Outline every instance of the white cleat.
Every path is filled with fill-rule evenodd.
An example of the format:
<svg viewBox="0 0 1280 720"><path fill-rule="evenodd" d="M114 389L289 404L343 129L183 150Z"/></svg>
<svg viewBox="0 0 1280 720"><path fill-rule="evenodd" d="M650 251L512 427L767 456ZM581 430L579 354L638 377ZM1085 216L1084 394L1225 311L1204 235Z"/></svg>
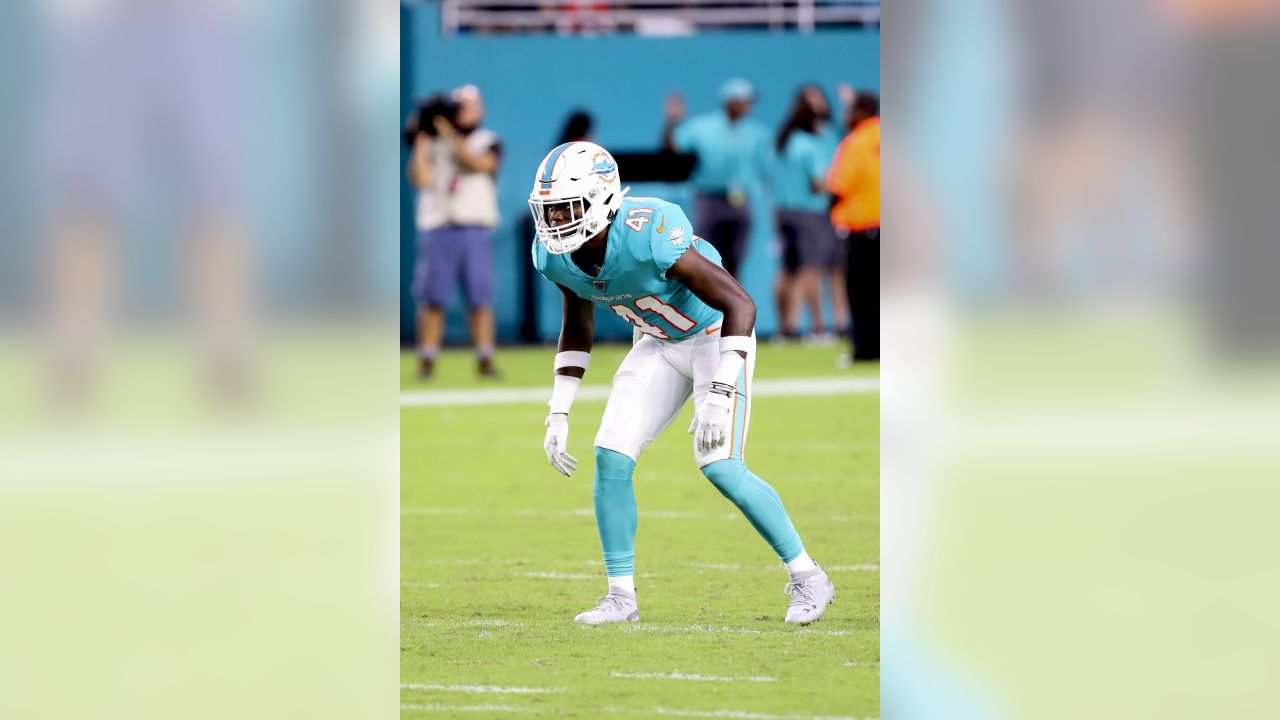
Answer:
<svg viewBox="0 0 1280 720"><path fill-rule="evenodd" d="M638 608L635 594L611 587L608 594L600 599L598 605L592 609L579 614L573 619L578 623L592 625L614 622L635 622L639 621Z"/></svg>
<svg viewBox="0 0 1280 720"><path fill-rule="evenodd" d="M805 625L821 619L827 606L834 602L835 591L832 581L820 567L794 575L784 589L784 593L791 595L791 600L785 618L786 623Z"/></svg>

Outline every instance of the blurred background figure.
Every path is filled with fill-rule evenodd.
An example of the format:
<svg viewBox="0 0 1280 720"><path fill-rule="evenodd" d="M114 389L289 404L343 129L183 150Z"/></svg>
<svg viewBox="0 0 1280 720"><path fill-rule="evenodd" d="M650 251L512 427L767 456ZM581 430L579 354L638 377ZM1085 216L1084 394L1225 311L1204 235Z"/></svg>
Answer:
<svg viewBox="0 0 1280 720"><path fill-rule="evenodd" d="M588 35L607 34L615 29L616 25L608 12L611 4L597 0L576 1L571 0L562 4L564 16L557 24L557 32L562 35Z"/></svg>
<svg viewBox="0 0 1280 720"><path fill-rule="evenodd" d="M493 310L494 282L492 232L499 220L495 178L501 153L501 143L496 133L480 127L484 117L484 104L478 88L469 85L456 89L452 94L432 96L408 120L405 139L413 144L406 175L418 194L416 217L418 237L412 292L418 307L418 335L419 377L431 377L445 331L445 311L461 279L469 310L469 324L480 376L497 377L493 359L496 340Z"/></svg>
<svg viewBox="0 0 1280 720"><path fill-rule="evenodd" d="M50 222L49 288L57 390L63 398L79 402L94 386L110 336L121 329L121 321L137 311L151 321L172 321L169 308L189 308L192 315L177 322L194 326L212 388L220 398L239 398L247 383L251 277L242 186L244 161L243 96L240 85L240 41L234 12L217 4L154 2L137 14L129 4L102 2L77 8L58 6L59 46L49 94L47 134L51 191L63 208Z"/></svg>
<svg viewBox="0 0 1280 720"><path fill-rule="evenodd" d="M725 270L739 278L739 266L747 254L751 220L748 201L764 184L770 163L770 133L764 124L747 116L755 100L754 88L746 79L734 78L725 82L720 89L721 109L685 120L684 98L676 92L669 96L664 107L666 122L663 135L663 147L671 151L694 154L698 160L690 181L694 191L694 222L699 235L713 244L721 254Z"/></svg>
<svg viewBox="0 0 1280 720"><path fill-rule="evenodd" d="M8 84L0 138L7 141L0 204L0 386L0 547L25 549L3 554L5 608L23 622L3 624L1 716L160 720L221 668L236 666L217 699L181 713L192 720L230 715L266 718L290 713L280 689L321 677L325 699L286 701L313 719L394 713L370 678L394 676L397 664L376 618L394 618L397 580L388 558L397 508L397 368L389 351L396 312L392 283L363 283L367 263L396 247L397 139L398 103L384 101L399 79L395 14L383 3L266 3L229 0L58 0L2 4ZM64 599L76 597L72 580L97 588L90 611L69 617ZM149 708L138 705L129 678L165 678L149 690ZM283 618L325 624L324 652L315 633ZM75 666L57 663L58 648L77 646ZM364 136L360 118L377 115L377 136ZM68 681L85 691L52 699L58 685ZM248 604L255 612L231 618L223 610ZM323 594L325 607L307 606L307 593ZM214 526L236 529L210 542ZM284 547L283 537L310 538Z"/></svg>
<svg viewBox="0 0 1280 720"><path fill-rule="evenodd" d="M878 114L878 96L872 91L857 92L848 120L849 133L839 146L829 174L829 189L839 199L831 211L831 220L838 234L845 238L847 262L847 291L852 319L853 360L876 360L879 356L879 255L880 233L880 124Z"/></svg>
<svg viewBox="0 0 1280 720"><path fill-rule="evenodd" d="M809 339L822 342L835 337L824 329L821 295L821 274L836 265L836 239L828 218L830 206L826 180L833 148L821 134L822 112L829 116L828 107L820 89L807 85L796 92L791 110L777 137L776 144L778 159L772 182L777 211L777 228L782 250L775 291L782 337L796 336L801 305L807 305L809 312Z"/></svg>
<svg viewBox="0 0 1280 720"><path fill-rule="evenodd" d="M587 111L579 109L572 112L566 119L564 127L557 142L552 147L569 142L592 141L593 118Z"/></svg>
<svg viewBox="0 0 1280 720"><path fill-rule="evenodd" d="M828 167L843 136L843 122L848 116L852 101L852 88L846 83L838 83L837 92L841 98L839 105L841 112L839 117L835 116L826 94L819 84L810 83L801 87L805 97L812 106L817 117L817 135L823 146L823 151L828 161ZM843 244L833 235L833 251L827 256L828 264L820 271L821 279L825 279L832 310L832 331L837 334L847 332L849 325L849 315L846 289L845 256ZM834 202L834 198L826 192L828 203ZM842 98L846 93L850 96L847 101Z"/></svg>

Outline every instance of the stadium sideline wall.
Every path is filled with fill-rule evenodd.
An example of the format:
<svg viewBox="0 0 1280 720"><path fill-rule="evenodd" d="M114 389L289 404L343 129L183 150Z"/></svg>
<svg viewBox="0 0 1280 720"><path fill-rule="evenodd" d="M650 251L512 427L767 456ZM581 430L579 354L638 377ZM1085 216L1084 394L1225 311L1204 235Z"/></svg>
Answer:
<svg viewBox="0 0 1280 720"><path fill-rule="evenodd" d="M632 151L657 148L663 123L662 103L671 90L684 91L689 116L714 109L719 85L730 76L744 76L754 84L760 97L752 115L776 130L798 85L808 81L822 84L833 103L835 85L843 80L858 88L879 89L880 36L877 30L827 30L808 36L751 31L705 33L685 38L644 38L632 35L592 37L530 36L440 36L438 4L428 3L401 6L401 123L418 97L469 82L480 87L486 98L487 126L503 137L504 155L498 179L501 220L494 237L497 294L496 307L499 341L508 343L519 338L522 279L531 239L520 235L520 222L528 213L526 202L531 175L556 139L570 110L581 107L595 116L594 139L609 149ZM766 337L777 328L771 288L777 265L772 208L764 196L753 201L754 223L742 282L758 304L757 332ZM415 248L413 191L401 177L401 334L407 342L415 336L414 307L409 292ZM559 293L546 281L539 283L538 335L551 341L559 334ZM682 204L693 219L688 191L681 186L631 185L635 195L656 195ZM606 312L597 315L597 338L631 338L627 324ZM449 312L447 342L465 341L467 334L461 293Z"/></svg>

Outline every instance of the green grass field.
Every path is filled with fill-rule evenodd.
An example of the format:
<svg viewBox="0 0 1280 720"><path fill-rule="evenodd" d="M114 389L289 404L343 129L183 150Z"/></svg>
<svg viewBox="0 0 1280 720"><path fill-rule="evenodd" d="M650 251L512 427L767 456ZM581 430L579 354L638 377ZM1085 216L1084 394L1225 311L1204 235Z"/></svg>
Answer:
<svg viewBox="0 0 1280 720"><path fill-rule="evenodd" d="M746 454L750 467L779 491L810 553L826 568L837 586L837 600L822 621L801 629L784 624L786 570L742 516L697 472L685 430L692 415L691 404L638 462L635 483L640 514L636 568L641 622L624 626L582 627L571 622L574 614L592 606L606 585L592 511L592 441L605 403L579 400L572 416L570 444L580 468L572 479L550 468L541 449L545 404L401 407L401 708L403 717L590 717L866 718L879 716L879 397L876 393L757 397ZM416 381L413 356L403 356L404 390L549 387L552 349L532 348L500 353L501 383L477 381L468 353L446 353L431 383ZM878 374L876 365L836 370L837 350L761 345L755 380ZM607 384L626 346L597 347L585 384Z"/></svg>

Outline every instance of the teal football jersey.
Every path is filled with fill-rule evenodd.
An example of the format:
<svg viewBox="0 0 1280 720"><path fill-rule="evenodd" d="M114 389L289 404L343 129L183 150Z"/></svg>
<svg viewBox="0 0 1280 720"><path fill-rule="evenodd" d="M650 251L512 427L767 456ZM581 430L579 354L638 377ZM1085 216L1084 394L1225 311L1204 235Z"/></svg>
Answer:
<svg viewBox="0 0 1280 720"><path fill-rule="evenodd" d="M604 264L598 276L589 276L575 264L569 254L551 254L535 239L532 251L534 266L545 277L599 306L607 307L645 333L664 340L684 339L703 331L722 318L722 313L708 306L680 282L667 278L666 273L685 251L694 250L721 267L722 262L718 251L708 242L695 236L690 222L678 205L655 198L627 197L623 202L608 231Z"/></svg>

